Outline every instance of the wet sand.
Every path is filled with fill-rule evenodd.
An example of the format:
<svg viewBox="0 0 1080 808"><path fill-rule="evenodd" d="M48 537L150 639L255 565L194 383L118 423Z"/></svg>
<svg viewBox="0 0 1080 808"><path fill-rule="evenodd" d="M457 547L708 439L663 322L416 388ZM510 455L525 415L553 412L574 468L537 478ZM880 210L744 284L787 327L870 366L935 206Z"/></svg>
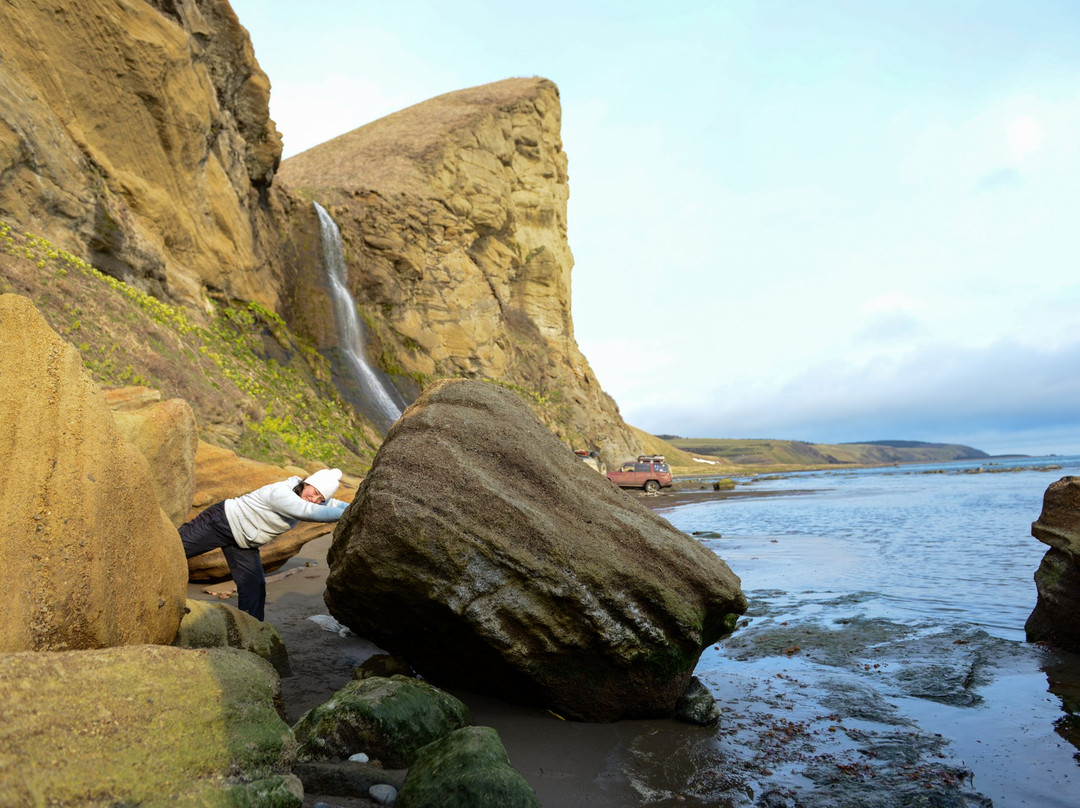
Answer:
<svg viewBox="0 0 1080 808"><path fill-rule="evenodd" d="M686 738L710 739L715 732L667 720L622 721L610 724L593 724L565 721L546 711L513 705L479 695L454 690L450 691L470 707L474 724L496 728L514 766L536 792L544 808L570 808L576 806L619 808L643 804L643 797L627 772L640 750L655 749L657 754L666 754L684 744ZM288 649L293 676L281 679L288 723L293 724L308 710L326 701L350 680L354 669L380 648L346 630L339 632L324 627L332 624L322 596L328 571L326 554L332 540L329 534L309 542L275 574L268 576L266 620L277 627ZM319 801L342 808L375 805L369 801L322 794L306 794L304 805L309 808ZM220 584L188 584L189 599L219 600L204 590L223 592L232 589L231 581ZM657 495L651 499L667 504L667 499ZM235 594L224 601L235 606ZM669 804L695 804L678 801Z"/></svg>

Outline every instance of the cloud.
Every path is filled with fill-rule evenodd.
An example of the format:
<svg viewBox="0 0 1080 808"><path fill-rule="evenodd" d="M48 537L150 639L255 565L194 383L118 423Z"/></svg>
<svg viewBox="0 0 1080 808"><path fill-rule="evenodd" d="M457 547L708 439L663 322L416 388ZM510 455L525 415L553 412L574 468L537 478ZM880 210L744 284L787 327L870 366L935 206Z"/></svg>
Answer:
<svg viewBox="0 0 1080 808"><path fill-rule="evenodd" d="M1014 168L1002 168L987 173L978 179L975 185L974 192L979 193L998 191L1021 187L1024 183L1024 179L1018 170Z"/></svg>
<svg viewBox="0 0 1080 808"><path fill-rule="evenodd" d="M1074 370L1080 366L1080 341L1052 351L1004 341L980 350L943 346L926 346L901 359L891 359L856 367L849 365L819 365L787 383L771 388L766 384L753 391L715 390L710 404L694 401L664 411L635 412L632 407L622 407L627 419L644 429L700 437L768 437L830 442L900 438L976 444L980 437L1008 444L1010 440L1036 442L1038 436L1057 435L1063 446L1040 446L1039 451L1080 452L1080 376ZM1012 444L1012 451L1024 451L1024 446Z"/></svg>

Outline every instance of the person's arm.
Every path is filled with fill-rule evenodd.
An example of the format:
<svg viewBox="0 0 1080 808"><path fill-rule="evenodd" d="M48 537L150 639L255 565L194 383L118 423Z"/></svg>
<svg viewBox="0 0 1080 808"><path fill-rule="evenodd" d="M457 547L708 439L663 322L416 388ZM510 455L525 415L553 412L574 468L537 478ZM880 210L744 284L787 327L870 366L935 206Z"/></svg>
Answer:
<svg viewBox="0 0 1080 808"><path fill-rule="evenodd" d="M338 521L348 504L337 500L331 500L331 503L320 505L306 501L292 491L291 487L284 483L279 486L275 486L269 493L268 498L270 507L279 513L299 520L319 522L329 522Z"/></svg>

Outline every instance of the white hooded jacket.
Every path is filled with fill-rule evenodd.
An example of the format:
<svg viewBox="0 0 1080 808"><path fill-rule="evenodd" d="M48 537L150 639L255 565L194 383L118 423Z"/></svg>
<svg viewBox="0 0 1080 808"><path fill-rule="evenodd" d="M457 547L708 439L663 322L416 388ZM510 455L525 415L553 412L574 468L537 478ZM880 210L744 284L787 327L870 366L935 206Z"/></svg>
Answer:
<svg viewBox="0 0 1080 808"><path fill-rule="evenodd" d="M347 506L345 502L331 498L322 506L304 500L293 491L302 478L296 475L284 481L270 484L242 496L224 501L225 513L235 541L242 548L256 547L264 544L293 527L301 520L319 522L332 522L338 520Z"/></svg>

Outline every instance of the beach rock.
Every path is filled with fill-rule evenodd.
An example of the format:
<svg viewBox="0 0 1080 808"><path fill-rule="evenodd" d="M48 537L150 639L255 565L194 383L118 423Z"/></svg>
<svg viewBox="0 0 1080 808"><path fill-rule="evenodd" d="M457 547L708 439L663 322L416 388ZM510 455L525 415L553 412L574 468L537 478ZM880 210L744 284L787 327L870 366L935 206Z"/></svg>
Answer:
<svg viewBox="0 0 1080 808"><path fill-rule="evenodd" d="M721 710L712 694L700 681L697 677L692 677L687 689L677 702L673 717L683 722L701 726L710 726L716 724L721 714Z"/></svg>
<svg viewBox="0 0 1080 808"><path fill-rule="evenodd" d="M271 666L252 654L235 649L187 650L162 646L130 646L105 650L0 654L0 806L43 805L68 806L107 805L267 805L258 801L235 802L237 782L226 779L234 773L263 778L290 772L295 748L290 730L279 714L281 701L280 680Z"/></svg>
<svg viewBox="0 0 1080 808"><path fill-rule="evenodd" d="M410 768L396 803L401 808L475 808L479 806L497 806L501 808L540 808L540 802L532 788L511 766L505 749L495 730L488 727L468 727L456 731L420 750L415 763Z"/></svg>
<svg viewBox="0 0 1080 808"><path fill-rule="evenodd" d="M78 352L51 330L27 298L8 294L0 296L0 463L10 479L11 492L0 499L0 556L0 652L82 649L148 643L171 644L185 607L186 566L178 533L157 502L148 461L123 439L101 392L85 370Z"/></svg>
<svg viewBox="0 0 1080 808"><path fill-rule="evenodd" d="M381 805L394 805L398 795L398 791L394 786L384 783L380 783L372 786L368 789L368 793L375 802Z"/></svg>
<svg viewBox="0 0 1080 808"><path fill-rule="evenodd" d="M198 440L198 431L193 411L186 401L178 398L162 401L159 392L157 401L146 401L147 394L133 395L129 387L105 392L106 401L113 410L113 420L124 439L138 450L149 463L157 500L175 527L185 523L195 489L195 459ZM140 400L144 402L141 406L132 406L134 402Z"/></svg>
<svg viewBox="0 0 1080 808"><path fill-rule="evenodd" d="M327 761L297 762L293 770L300 778L307 793L358 798L368 798L370 787L381 784L391 785L398 791L403 785L407 770L403 769L387 769L375 764L346 761L333 762Z"/></svg>
<svg viewBox="0 0 1080 808"><path fill-rule="evenodd" d="M467 707L456 698L422 681L401 676L387 678L370 678L348 682L326 703L307 712L293 728L299 746L298 757L303 762L347 758L355 752L363 751L390 768L409 767L421 747L469 723L470 715Z"/></svg>
<svg viewBox="0 0 1080 808"><path fill-rule="evenodd" d="M181 622L174 645L183 648L239 648L255 654L270 663L282 678L292 675L287 650L278 631L274 626L226 604L188 599L187 612Z"/></svg>
<svg viewBox="0 0 1080 808"><path fill-rule="evenodd" d="M1080 653L1080 477L1067 476L1051 484L1045 492L1042 511L1037 521L1032 524L1031 534L1050 547L1035 574L1038 597L1036 606L1026 622L1025 629L1028 641L1045 643L1076 653Z"/></svg>
<svg viewBox="0 0 1080 808"><path fill-rule="evenodd" d="M316 470L277 466L242 457L230 450L199 441L195 455L195 490L187 520L191 519L207 507L227 498L240 496L265 485L283 480L295 475L306 476ZM300 522L297 526L259 548L265 572L274 572L300 551L307 542L331 532L336 523ZM196 582L221 581L232 577L221 549L215 550L187 559L189 580ZM349 503L356 491L357 479L346 476L334 497Z"/></svg>
<svg viewBox="0 0 1080 808"><path fill-rule="evenodd" d="M325 600L331 613L354 632L407 659L420 674L434 683L536 704L576 719L606 721L627 717L671 714L703 649L731 631L747 604L737 576L713 553L581 463L537 419L520 397L496 384L453 379L433 384L390 430L369 473L335 531Z"/></svg>

